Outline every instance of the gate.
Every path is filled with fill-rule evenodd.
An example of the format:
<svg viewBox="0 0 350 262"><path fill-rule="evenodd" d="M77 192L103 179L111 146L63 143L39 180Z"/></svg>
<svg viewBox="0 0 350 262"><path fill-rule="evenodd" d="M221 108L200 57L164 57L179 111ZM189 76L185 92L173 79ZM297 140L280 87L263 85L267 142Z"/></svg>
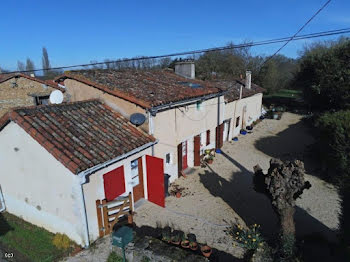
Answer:
<svg viewBox="0 0 350 262"><path fill-rule="evenodd" d="M106 199L102 200L96 200L97 218L98 220L99 236L102 237L109 234L113 230L113 226L124 216L132 216L133 212L132 205L132 197L130 192L129 195L125 197L119 197L115 200L109 201L108 203Z"/></svg>

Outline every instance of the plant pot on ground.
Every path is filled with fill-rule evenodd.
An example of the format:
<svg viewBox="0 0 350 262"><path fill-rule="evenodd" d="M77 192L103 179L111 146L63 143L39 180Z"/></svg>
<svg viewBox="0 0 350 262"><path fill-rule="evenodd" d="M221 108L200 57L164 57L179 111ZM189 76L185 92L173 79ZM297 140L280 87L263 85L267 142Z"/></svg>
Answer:
<svg viewBox="0 0 350 262"><path fill-rule="evenodd" d="M168 226L166 226L166 227L162 229L162 240L166 242L170 243L171 239L171 228Z"/></svg>
<svg viewBox="0 0 350 262"><path fill-rule="evenodd" d="M180 198L181 196L181 192L177 191L179 192L175 192L177 193L175 194L177 198Z"/></svg>
<svg viewBox="0 0 350 262"><path fill-rule="evenodd" d="M189 248L190 246L190 241L187 239L185 234L183 234L181 243L181 247L185 248Z"/></svg>
<svg viewBox="0 0 350 262"><path fill-rule="evenodd" d="M171 235L171 243L176 244L174 245L179 245L181 241L181 236L180 231L176 230L174 230Z"/></svg>
<svg viewBox="0 0 350 262"><path fill-rule="evenodd" d="M210 247L206 244L205 244L201 246L201 251L203 255L203 256L208 257L210 256L212 252L212 248Z"/></svg>
<svg viewBox="0 0 350 262"><path fill-rule="evenodd" d="M196 235L191 233L186 235L188 236L187 237L189 241L189 246L191 250L195 250L194 251L198 249L198 245L196 241L197 241L196 239Z"/></svg>

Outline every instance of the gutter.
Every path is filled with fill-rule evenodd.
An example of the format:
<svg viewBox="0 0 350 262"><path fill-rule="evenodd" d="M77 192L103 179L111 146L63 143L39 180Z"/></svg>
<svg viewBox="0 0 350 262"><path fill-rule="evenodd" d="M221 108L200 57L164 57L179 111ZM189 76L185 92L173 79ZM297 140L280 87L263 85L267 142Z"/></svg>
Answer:
<svg viewBox="0 0 350 262"><path fill-rule="evenodd" d="M0 212L2 212L6 209L4 200L1 189L0 187L0 200L2 208L1 207Z"/></svg>
<svg viewBox="0 0 350 262"><path fill-rule="evenodd" d="M157 140L153 142L150 142L144 145L130 151L122 155L110 160L103 163L95 166L83 171L78 174L77 174L79 178L79 184L81 188L80 193L81 191L81 201L82 199L81 206L83 207L84 213L84 221L83 221L85 240L85 244L84 248L88 248L90 244L89 234L88 221L85 199L84 194L83 186L87 181L87 176L90 175L95 172L115 163L130 156L135 154L148 148L158 143L158 140ZM0 196L1 198L1 193Z"/></svg>
<svg viewBox="0 0 350 262"><path fill-rule="evenodd" d="M185 106L193 103L199 101L207 100L212 98L219 97L227 93L230 90L224 90L226 91L221 91L218 93L211 94L200 97L191 98L183 100L177 102L173 102L166 104L153 107L148 110L151 114L152 116L156 116L157 113L163 111L171 109L175 107L181 106Z"/></svg>

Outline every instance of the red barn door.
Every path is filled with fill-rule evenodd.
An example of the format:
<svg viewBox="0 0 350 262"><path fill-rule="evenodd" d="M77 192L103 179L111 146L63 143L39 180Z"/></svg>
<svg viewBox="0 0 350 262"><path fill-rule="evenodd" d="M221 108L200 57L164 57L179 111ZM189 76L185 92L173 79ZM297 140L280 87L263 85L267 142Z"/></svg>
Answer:
<svg viewBox="0 0 350 262"><path fill-rule="evenodd" d="M146 162L147 178L148 200L162 207L165 207L165 201L164 178L164 174L163 159L150 156L146 155Z"/></svg>

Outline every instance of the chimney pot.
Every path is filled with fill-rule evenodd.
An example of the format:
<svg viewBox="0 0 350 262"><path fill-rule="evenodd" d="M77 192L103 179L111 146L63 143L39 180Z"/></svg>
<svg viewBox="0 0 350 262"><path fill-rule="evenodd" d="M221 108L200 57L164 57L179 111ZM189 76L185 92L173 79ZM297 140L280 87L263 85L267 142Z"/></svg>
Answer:
<svg viewBox="0 0 350 262"><path fill-rule="evenodd" d="M246 87L247 89L251 89L251 71L246 71L245 88Z"/></svg>
<svg viewBox="0 0 350 262"><path fill-rule="evenodd" d="M191 79L195 79L195 64L193 60L189 60L191 61L181 61L176 63L175 66L175 74Z"/></svg>

